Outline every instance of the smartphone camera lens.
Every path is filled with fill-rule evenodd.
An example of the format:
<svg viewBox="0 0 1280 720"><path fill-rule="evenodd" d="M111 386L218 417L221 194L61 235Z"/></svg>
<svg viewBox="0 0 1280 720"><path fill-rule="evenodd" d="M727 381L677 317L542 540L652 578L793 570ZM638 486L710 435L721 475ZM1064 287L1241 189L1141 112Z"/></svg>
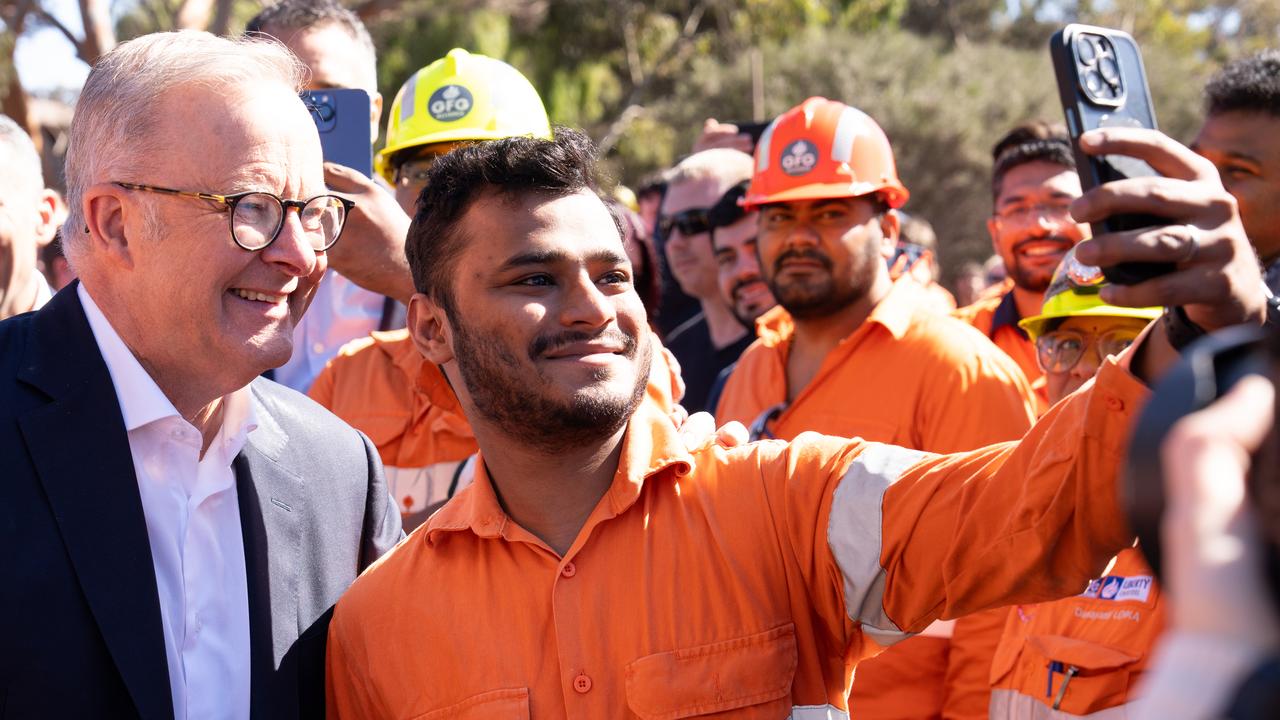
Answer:
<svg viewBox="0 0 1280 720"><path fill-rule="evenodd" d="M1098 64L1098 68L1103 78L1108 84L1115 85L1119 83L1120 79L1120 74L1117 62L1114 57L1108 56L1102 58Z"/></svg>
<svg viewBox="0 0 1280 720"><path fill-rule="evenodd" d="M1080 60L1084 65L1089 66L1093 65L1097 59L1098 55L1098 49L1092 36L1082 35L1077 38L1076 45L1077 54Z"/></svg>
<svg viewBox="0 0 1280 720"><path fill-rule="evenodd" d="M1087 91L1092 95L1096 97L1100 94L1106 85L1101 75L1096 69L1090 68L1083 74L1083 80Z"/></svg>

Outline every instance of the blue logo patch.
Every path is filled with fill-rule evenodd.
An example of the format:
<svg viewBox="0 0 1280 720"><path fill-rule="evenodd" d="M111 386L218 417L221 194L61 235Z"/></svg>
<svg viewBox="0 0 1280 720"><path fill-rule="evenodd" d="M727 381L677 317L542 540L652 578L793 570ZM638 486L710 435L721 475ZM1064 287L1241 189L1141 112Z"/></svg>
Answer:
<svg viewBox="0 0 1280 720"><path fill-rule="evenodd" d="M465 87L458 85L445 85L434 92L431 96L428 103L428 112L435 119L442 122L449 122L456 121L466 116L474 105L473 95Z"/></svg>

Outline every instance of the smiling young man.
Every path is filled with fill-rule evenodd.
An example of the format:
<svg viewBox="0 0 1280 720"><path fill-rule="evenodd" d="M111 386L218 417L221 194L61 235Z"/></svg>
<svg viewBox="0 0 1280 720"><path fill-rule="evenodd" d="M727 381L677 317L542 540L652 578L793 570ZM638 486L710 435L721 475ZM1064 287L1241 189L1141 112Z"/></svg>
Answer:
<svg viewBox="0 0 1280 720"><path fill-rule="evenodd" d="M1062 403L1021 441L945 457L881 444L807 434L795 441L684 449L665 414L645 398L649 331L617 227L604 204L588 188L594 150L583 134L565 130L552 141L518 137L458 149L434 165L407 244L418 288L410 307L410 330L424 356L443 367L475 431L481 454L475 481L352 586L334 614L327 665L330 718L414 717L657 718L733 712L737 718L844 718L854 664L942 617L1075 592L1130 540L1116 500L1116 465L1131 420L1147 392L1130 371L1154 378L1176 358L1162 326L1153 328L1132 354L1106 364L1093 386ZM1088 217L1147 205L1202 228L1197 255L1177 276L1212 276L1215 283L1148 284L1121 289L1121 302L1140 298L1184 306L1189 319L1206 327L1263 320L1257 273L1232 204L1207 161L1153 133L1107 131L1091 147L1098 152L1131 152L1174 176L1147 187L1094 191L1078 207ZM1181 240L1180 247L1145 236L1096 239L1090 262L1188 257L1179 226L1159 230Z"/></svg>
<svg viewBox="0 0 1280 720"><path fill-rule="evenodd" d="M1074 221L1069 212L1070 203L1082 194L1069 139L1063 128L1035 120L1014 128L995 145L992 186L994 209L987 223L995 253L1003 260L1009 279L974 304L956 310L955 316L975 326L1018 363L1023 372L1036 388L1041 402L1045 397L1034 347L1017 322L1039 312L1045 291L1056 269L1068 250L1088 235L1088 226Z"/></svg>

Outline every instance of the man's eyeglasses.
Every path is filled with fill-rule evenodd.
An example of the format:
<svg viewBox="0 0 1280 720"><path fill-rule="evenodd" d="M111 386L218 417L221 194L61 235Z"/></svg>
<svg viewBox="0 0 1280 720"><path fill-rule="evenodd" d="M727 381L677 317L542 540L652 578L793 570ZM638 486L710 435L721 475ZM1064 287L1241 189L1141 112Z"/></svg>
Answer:
<svg viewBox="0 0 1280 720"><path fill-rule="evenodd" d="M322 252L333 246L340 236L350 209L356 205L352 200L332 195L321 195L305 200L285 200L271 193L256 191L227 195L173 189L133 183L115 182L122 188L205 200L221 204L228 211L230 231L234 242L240 247L249 251L262 250L271 244L278 236L283 226L287 209L292 208L297 210L303 233L313 251Z"/></svg>
<svg viewBox="0 0 1280 720"><path fill-rule="evenodd" d="M400 187L425 186L430 168L434 163L436 156L429 157L406 161L398 166L395 170L395 182Z"/></svg>
<svg viewBox="0 0 1280 720"><path fill-rule="evenodd" d="M1030 224L1042 217L1061 222L1074 222L1070 214L1071 201L1067 200L1053 202L1004 208L994 214L1000 221L1012 224Z"/></svg>
<svg viewBox="0 0 1280 720"><path fill-rule="evenodd" d="M1116 329L1096 336L1069 329L1061 329L1043 334L1036 340L1037 358L1044 372L1063 373L1068 372L1078 364L1085 352L1094 347L1100 360L1118 354L1130 345L1136 339L1138 332L1132 330Z"/></svg>
<svg viewBox="0 0 1280 720"><path fill-rule="evenodd" d="M710 228L708 216L708 208L691 208L660 218L658 225L659 231L664 238L669 238L673 229L678 230L683 236L692 236L708 232Z"/></svg>

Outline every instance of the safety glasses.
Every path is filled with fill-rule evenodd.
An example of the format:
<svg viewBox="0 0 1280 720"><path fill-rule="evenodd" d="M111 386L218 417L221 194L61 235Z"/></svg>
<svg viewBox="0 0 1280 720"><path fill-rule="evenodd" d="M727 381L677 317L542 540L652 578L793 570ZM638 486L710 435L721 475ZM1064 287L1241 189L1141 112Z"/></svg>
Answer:
<svg viewBox="0 0 1280 720"><path fill-rule="evenodd" d="M1087 351L1093 350L1100 361L1107 357L1117 355L1130 345L1136 339L1138 332L1132 330L1118 329L1095 335L1072 330L1060 329L1041 335L1036 341L1037 359L1044 372L1061 373L1068 372L1077 365Z"/></svg>

